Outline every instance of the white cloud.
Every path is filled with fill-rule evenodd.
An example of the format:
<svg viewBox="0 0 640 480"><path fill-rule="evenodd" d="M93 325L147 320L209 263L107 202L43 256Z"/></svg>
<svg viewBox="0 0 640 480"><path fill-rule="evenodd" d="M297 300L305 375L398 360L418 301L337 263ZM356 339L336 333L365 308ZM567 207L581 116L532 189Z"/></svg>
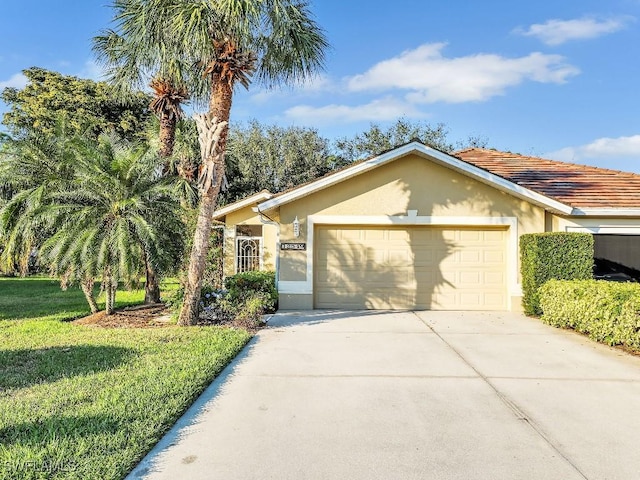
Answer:
<svg viewBox="0 0 640 480"><path fill-rule="evenodd" d="M408 90L407 100L420 103L446 102L455 103L486 100L494 96L502 95L508 87L512 87L527 81L558 84L566 82L568 78L579 73L577 68L564 62L564 58L558 55L549 55L536 52L520 58L507 58L494 54L479 54L454 58L446 58L442 54L445 43L424 44L413 50L405 51L398 56L378 63L364 73L350 78L347 87L352 91L371 91L391 89Z"/></svg>
<svg viewBox="0 0 640 480"><path fill-rule="evenodd" d="M294 88L298 91L305 93L319 93L329 91L334 89L334 83L329 77L325 75L319 74L305 81L300 85Z"/></svg>
<svg viewBox="0 0 640 480"><path fill-rule="evenodd" d="M515 29L514 32L522 35L535 37L548 45L554 46L559 45L571 40L582 40L595 38L618 31L626 27L635 18L628 16L623 16L600 20L592 17L583 17L578 19L566 20L552 19L542 24L533 24L526 30L519 28Z"/></svg>
<svg viewBox="0 0 640 480"><path fill-rule="evenodd" d="M585 160L599 160L631 158L637 159L640 163L640 134L636 135L613 138L605 137L597 139L590 143L584 145L567 147L562 149L545 154L544 157L565 161L582 163Z"/></svg>
<svg viewBox="0 0 640 480"><path fill-rule="evenodd" d="M412 118L422 118L426 116L412 105L392 97L384 97L362 105L353 106L334 104L318 107L303 105L292 107L285 111L285 115L290 119L303 123L312 124L347 123L363 121L371 122L392 120L402 116Z"/></svg>
<svg viewBox="0 0 640 480"><path fill-rule="evenodd" d="M25 87L28 83L28 79L21 73L16 73L7 80L5 81L0 81L0 90L7 88L14 88L21 89Z"/></svg>
<svg viewBox="0 0 640 480"><path fill-rule="evenodd" d="M258 90L250 96L251 101L260 105L283 97L288 98L293 95L298 96L307 96L325 93L336 90L335 82L327 76L323 75L317 75L312 78L305 81L299 85L288 88L263 88Z"/></svg>
<svg viewBox="0 0 640 480"><path fill-rule="evenodd" d="M104 80L105 76L105 72L103 68L96 61L92 60L87 60L84 65L82 70L76 75L81 78L90 79L96 81L100 81Z"/></svg>

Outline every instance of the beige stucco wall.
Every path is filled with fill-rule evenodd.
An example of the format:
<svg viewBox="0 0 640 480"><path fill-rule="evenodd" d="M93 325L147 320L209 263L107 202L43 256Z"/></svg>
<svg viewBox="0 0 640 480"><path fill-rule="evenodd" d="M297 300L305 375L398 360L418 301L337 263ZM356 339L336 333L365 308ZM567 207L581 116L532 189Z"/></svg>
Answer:
<svg viewBox="0 0 640 480"><path fill-rule="evenodd" d="M266 270L275 270L276 259L277 229L275 225L262 223L259 215L252 211L253 206L249 206L231 213L226 216L225 221L224 267L224 275L226 276L235 274L235 229L236 225L262 225L263 229L263 268Z"/></svg>
<svg viewBox="0 0 640 480"><path fill-rule="evenodd" d="M310 215L379 215L398 216L407 215L407 210L417 210L417 216L445 217L517 217L519 234L545 231L545 213L543 209L527 202L516 198L447 168L433 163L415 155L410 155L280 207L281 242L296 241L308 242L306 218ZM307 257L305 252L290 252L281 252L280 281L304 281L306 277L306 267ZM293 238L293 221L296 215L301 223L301 238Z"/></svg>
<svg viewBox="0 0 640 480"><path fill-rule="evenodd" d="M308 215L406 215L407 210L417 210L418 216L485 216L518 217L521 233L543 231L545 223L544 210L525 201L516 198L447 168L437 165L415 155L411 155L283 206L279 210L283 226L281 233L283 241L292 233L289 227L296 215L301 220Z"/></svg>

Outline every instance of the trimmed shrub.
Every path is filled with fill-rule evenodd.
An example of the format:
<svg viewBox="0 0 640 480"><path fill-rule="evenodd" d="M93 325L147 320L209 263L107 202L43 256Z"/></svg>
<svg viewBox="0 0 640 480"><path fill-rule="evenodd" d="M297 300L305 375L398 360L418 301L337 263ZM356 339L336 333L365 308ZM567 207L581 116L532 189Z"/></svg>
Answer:
<svg viewBox="0 0 640 480"><path fill-rule="evenodd" d="M254 293L245 299L238 309L234 322L234 325L251 330L257 329L265 325L263 318L263 316L266 312L266 307L269 303L269 298L263 293Z"/></svg>
<svg viewBox="0 0 640 480"><path fill-rule="evenodd" d="M570 328L587 335L594 340L611 345L622 345L640 352L640 283L620 283L597 280L567 281L551 280L539 288L540 304L544 313L541 318L545 323L562 328Z"/></svg>
<svg viewBox="0 0 640 480"><path fill-rule="evenodd" d="M540 307L538 288L550 279L563 280L584 280L592 278L594 248L593 235L586 233L576 233L554 232L552 233L524 234L520 238L521 271L523 292L523 305L525 313L529 315L539 315L543 312Z"/></svg>
<svg viewBox="0 0 640 480"><path fill-rule="evenodd" d="M275 283L275 273L264 271L251 271L237 274L226 278L225 282L225 286L228 291L228 300L235 303L242 303L250 297L261 296L265 303L264 307L266 312L273 312L277 308L278 294Z"/></svg>

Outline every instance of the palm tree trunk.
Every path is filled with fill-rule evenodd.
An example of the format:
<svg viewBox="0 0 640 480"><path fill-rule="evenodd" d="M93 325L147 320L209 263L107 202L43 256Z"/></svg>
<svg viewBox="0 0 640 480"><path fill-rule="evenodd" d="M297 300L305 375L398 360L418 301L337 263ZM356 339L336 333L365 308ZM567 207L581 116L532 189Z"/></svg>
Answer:
<svg viewBox="0 0 640 480"><path fill-rule="evenodd" d="M161 158L168 159L173 153L177 120L177 116L171 112L165 111L160 112L160 121L159 138L160 142L159 155ZM146 271L145 294L144 304L155 304L161 301L160 295L159 280L151 262L145 253L145 267ZM165 160L162 172L163 176L168 175L170 170L169 160Z"/></svg>
<svg viewBox="0 0 640 480"><path fill-rule="evenodd" d="M160 115L160 124L159 137L160 143L159 154L161 158L169 158L173 153L177 120L177 116L170 112L164 111ZM168 169L165 164L165 173Z"/></svg>
<svg viewBox="0 0 640 480"><path fill-rule="evenodd" d="M93 289L94 283L93 279L87 279L80 282L81 289L90 307L92 314L97 313L99 310L97 303L93 294Z"/></svg>
<svg viewBox="0 0 640 480"><path fill-rule="evenodd" d="M225 170L224 152L226 148L227 128L232 101L232 86L228 82L220 81L219 77L214 75L212 86L212 91L210 111L207 115L197 119L203 164L200 178L202 193L193 245L191 252L183 303L178 322L180 326L196 325L198 318L198 312L203 276L206 263L212 224L212 215L215 209L219 192L224 178Z"/></svg>
<svg viewBox="0 0 640 480"><path fill-rule="evenodd" d="M106 293L105 311L106 315L110 315L114 313L115 300L117 285L114 280L112 276L108 273L105 279L105 295Z"/></svg>
<svg viewBox="0 0 640 480"><path fill-rule="evenodd" d="M153 304L160 303L161 300L160 295L160 290L158 276L148 255L145 251L144 258L146 274L145 289L145 295L144 304Z"/></svg>
<svg viewBox="0 0 640 480"><path fill-rule="evenodd" d="M213 192L205 194L201 200L194 240L187 274L187 281L185 286L184 299L178 322L182 326L187 326L196 324L198 319L200 296L201 292L203 274L206 264L208 245L208 238L210 233L212 221L212 215L215 209L217 193Z"/></svg>

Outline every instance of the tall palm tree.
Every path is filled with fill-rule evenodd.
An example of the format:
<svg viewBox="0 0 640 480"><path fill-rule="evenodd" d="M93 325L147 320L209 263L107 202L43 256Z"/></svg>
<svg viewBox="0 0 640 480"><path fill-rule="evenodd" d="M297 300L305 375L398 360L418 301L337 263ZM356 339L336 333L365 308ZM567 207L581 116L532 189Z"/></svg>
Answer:
<svg viewBox="0 0 640 480"><path fill-rule="evenodd" d="M116 29L106 29L93 39L93 49L99 62L105 67L108 81L124 93L131 89L143 88L147 84L153 91L154 95L149 107L159 119L160 144L159 154L163 159L172 156L177 122L183 115L182 104L189 100L182 58L175 54L177 49L172 40L171 24L154 23L154 19L159 20L167 17L171 2L163 0L115 0L112 5L115 12L113 20Z"/></svg>
<svg viewBox="0 0 640 480"><path fill-rule="evenodd" d="M293 83L310 78L323 66L325 50L328 46L324 33L312 17L306 0L254 0L188 1L180 2L175 15L174 27L180 42L186 46L190 38L193 46L185 51L191 53L208 88L209 110L207 114L196 116L201 146L202 162L199 181L202 196L187 275L184 300L178 324L189 325L196 323L202 278L206 260L213 212L225 175L224 157L234 88L239 84L248 89L254 75L268 86Z"/></svg>
<svg viewBox="0 0 640 480"><path fill-rule="evenodd" d="M154 94L150 107L159 120L159 135L160 147L158 153L164 159L163 174L168 174L171 169L170 157L173 155L177 123L183 116L182 104L189 99L180 56L174 54L177 50L173 43L169 24L149 24L150 20L165 18L170 2L164 1L116 0L112 5L115 11L113 21L117 28L105 30L100 35L95 37L93 48L99 60L107 69L108 80L122 91L143 87L147 81ZM145 303L160 303L159 280L148 258L146 262Z"/></svg>
<svg viewBox="0 0 640 480"><path fill-rule="evenodd" d="M35 214L53 225L54 233L42 245L42 257L50 267L51 272L65 280L78 280L91 307L95 308L90 295L93 279L101 278L106 297L106 314L112 313L115 305L115 293L118 282L132 283L138 280L143 262L154 262L154 268L163 268L173 259L166 255L168 246L176 243L175 233L183 229L180 206L173 180L158 176L158 165L155 155L149 155L148 148L123 145L104 135L97 142L88 140L79 143L73 178L66 188L52 194L48 203Z"/></svg>
<svg viewBox="0 0 640 480"><path fill-rule="evenodd" d="M198 102L207 102L208 114L197 116L202 162L199 174L201 197L197 225L187 275L184 301L179 320L180 325L194 324L197 320L199 298L212 224L212 215L225 175L224 156L234 89L238 84L248 88L254 76L269 87L306 80L323 66L325 50L328 44L323 32L313 18L305 0L114 0L120 45L126 45L131 54L124 57L123 64L144 73L150 72L175 85L187 85L191 96Z"/></svg>

